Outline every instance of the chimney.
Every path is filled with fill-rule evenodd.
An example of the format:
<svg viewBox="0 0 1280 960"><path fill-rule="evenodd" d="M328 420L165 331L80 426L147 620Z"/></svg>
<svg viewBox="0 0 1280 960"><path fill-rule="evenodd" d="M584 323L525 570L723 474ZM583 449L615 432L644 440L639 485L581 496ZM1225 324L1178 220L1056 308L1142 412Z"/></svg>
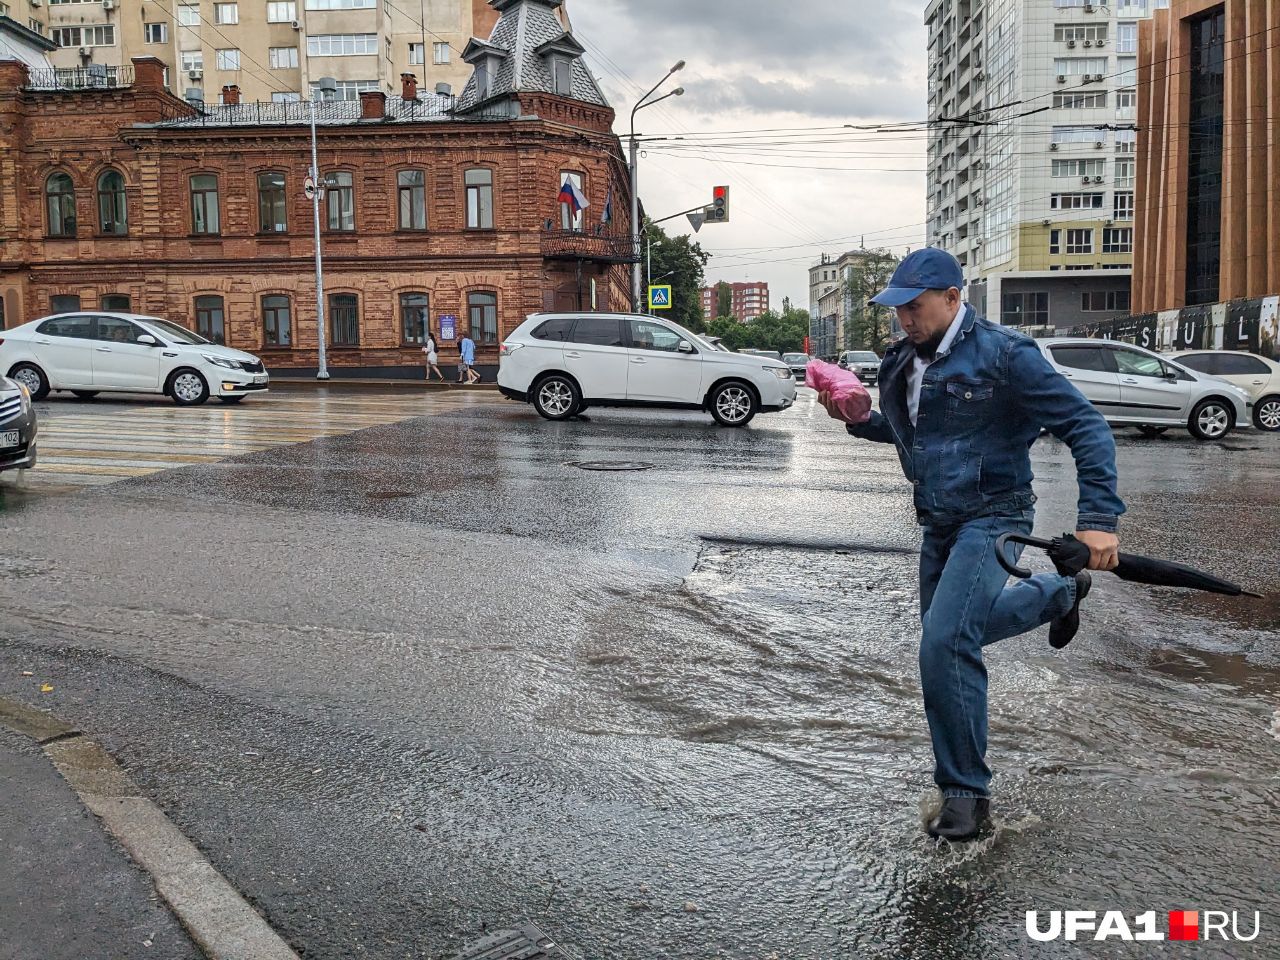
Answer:
<svg viewBox="0 0 1280 960"><path fill-rule="evenodd" d="M233 84L222 86L222 99L224 105L240 105L240 89L238 85Z"/></svg>
<svg viewBox="0 0 1280 960"><path fill-rule="evenodd" d="M365 91L360 93L361 115L361 120L383 120L386 116L386 95L380 91Z"/></svg>
<svg viewBox="0 0 1280 960"><path fill-rule="evenodd" d="M407 100L417 100L417 84L416 75L412 73L402 73L400 76L402 83L402 99Z"/></svg>

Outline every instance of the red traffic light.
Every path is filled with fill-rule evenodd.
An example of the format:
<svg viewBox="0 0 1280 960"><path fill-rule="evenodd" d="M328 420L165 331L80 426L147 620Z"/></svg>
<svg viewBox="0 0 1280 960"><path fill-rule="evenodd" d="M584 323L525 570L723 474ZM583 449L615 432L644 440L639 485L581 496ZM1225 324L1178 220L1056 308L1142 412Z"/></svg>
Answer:
<svg viewBox="0 0 1280 960"><path fill-rule="evenodd" d="M715 200L722 201L727 199L728 190L728 186L716 186L713 190L713 196Z"/></svg>

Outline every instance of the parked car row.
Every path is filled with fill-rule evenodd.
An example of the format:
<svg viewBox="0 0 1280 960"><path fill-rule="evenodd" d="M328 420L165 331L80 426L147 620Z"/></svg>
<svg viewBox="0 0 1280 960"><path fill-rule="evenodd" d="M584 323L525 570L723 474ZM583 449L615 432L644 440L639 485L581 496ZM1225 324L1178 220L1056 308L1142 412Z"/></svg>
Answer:
<svg viewBox="0 0 1280 960"><path fill-rule="evenodd" d="M248 353L213 343L187 329L160 318L123 313L91 311L55 315L0 332L0 373L23 385L34 400L42 399L54 390L67 390L84 399L102 392L156 393L169 396L179 405L202 404L212 395L226 403L237 403L247 394L267 391L270 379L261 360Z"/></svg>

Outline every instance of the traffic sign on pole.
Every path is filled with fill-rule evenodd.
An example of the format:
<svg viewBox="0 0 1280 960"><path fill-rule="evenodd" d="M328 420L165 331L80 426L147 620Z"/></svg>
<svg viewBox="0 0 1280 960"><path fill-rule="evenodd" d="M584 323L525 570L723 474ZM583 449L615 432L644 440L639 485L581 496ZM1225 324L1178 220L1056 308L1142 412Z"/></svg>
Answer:
<svg viewBox="0 0 1280 960"><path fill-rule="evenodd" d="M699 232L701 227L705 221L705 215L703 211L697 211L686 215L695 233Z"/></svg>
<svg viewBox="0 0 1280 960"><path fill-rule="evenodd" d="M670 310L672 307L672 285L653 285L648 288L649 300L649 306L651 310Z"/></svg>
<svg viewBox="0 0 1280 960"><path fill-rule="evenodd" d="M309 175L305 178L304 185L304 192L307 199L311 200L314 198L316 190L316 183L313 177Z"/></svg>

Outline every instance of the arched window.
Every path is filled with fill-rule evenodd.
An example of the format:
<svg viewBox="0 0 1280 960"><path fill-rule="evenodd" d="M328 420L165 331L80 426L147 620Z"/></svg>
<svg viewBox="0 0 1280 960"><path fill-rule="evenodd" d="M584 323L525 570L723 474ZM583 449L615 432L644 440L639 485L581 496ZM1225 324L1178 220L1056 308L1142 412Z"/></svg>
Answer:
<svg viewBox="0 0 1280 960"><path fill-rule="evenodd" d="M75 237L77 221L76 216L74 187L69 174L58 172L51 175L46 182L46 202L48 218L48 234L53 237Z"/></svg>
<svg viewBox="0 0 1280 960"><path fill-rule="evenodd" d="M469 333L476 345L496 343L498 338L497 301L496 293L488 291L476 291L468 294Z"/></svg>
<svg viewBox="0 0 1280 960"><path fill-rule="evenodd" d="M493 172L486 168L474 168L465 171L466 213L466 227L470 229L492 229L494 225L493 198Z"/></svg>
<svg viewBox="0 0 1280 960"><path fill-rule="evenodd" d="M427 225L426 214L425 188L426 180L424 170L402 170L397 173L398 216L399 230L425 230Z"/></svg>
<svg viewBox="0 0 1280 960"><path fill-rule="evenodd" d="M329 231L340 232L351 232L355 230L354 199L353 177L350 172L341 171L331 173L327 176L325 198L327 210L327 225Z"/></svg>
<svg viewBox="0 0 1280 960"><path fill-rule="evenodd" d="M287 231L287 204L284 172L269 171L257 174L259 218L259 228L261 233L282 233Z"/></svg>
<svg viewBox="0 0 1280 960"><path fill-rule="evenodd" d="M218 235L220 231L218 180L217 176L212 174L198 174L190 177L190 189L192 213L192 233L199 235Z"/></svg>
<svg viewBox="0 0 1280 960"><path fill-rule="evenodd" d="M263 344L268 347L292 347L291 309L289 297L284 295L265 295L261 298L263 322Z"/></svg>
<svg viewBox="0 0 1280 960"><path fill-rule="evenodd" d="M196 332L201 336L215 343L225 344L225 310L223 297L215 295L206 295L195 298Z"/></svg>
<svg viewBox="0 0 1280 960"><path fill-rule="evenodd" d="M424 292L408 292L400 294L399 300L402 325L402 339L405 344L424 344L429 330L429 295Z"/></svg>
<svg viewBox="0 0 1280 960"><path fill-rule="evenodd" d="M100 233L106 235L126 235L128 231L127 222L127 210L124 178L117 170L106 170L99 177L97 183L97 196Z"/></svg>
<svg viewBox="0 0 1280 960"><path fill-rule="evenodd" d="M336 347L355 347L359 345L359 312L357 295L349 293L337 293L329 295L329 304L331 344Z"/></svg>

